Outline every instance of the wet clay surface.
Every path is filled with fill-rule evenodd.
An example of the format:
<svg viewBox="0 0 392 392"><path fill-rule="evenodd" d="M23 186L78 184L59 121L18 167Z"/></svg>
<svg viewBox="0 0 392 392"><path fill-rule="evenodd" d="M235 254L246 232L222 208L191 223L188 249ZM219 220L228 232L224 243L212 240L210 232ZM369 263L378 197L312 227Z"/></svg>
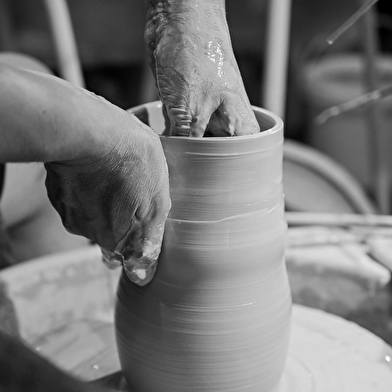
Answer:
<svg viewBox="0 0 392 392"><path fill-rule="evenodd" d="M291 336L288 356L282 378L276 392L329 392L333 390L344 392L350 392L354 389L361 392L388 392L392 381L392 367L391 363L392 351L383 341L359 326L327 313L298 305L294 305L293 310ZM85 363L74 364L73 372L92 382L119 392L135 392L127 384L119 368L118 362L113 360L110 374L100 377L112 357L108 356L102 351L100 355L88 359L86 351L72 341L68 348L70 353L73 349L75 358L85 357ZM100 323L99 329L96 322L85 322L81 327L78 341L88 338L82 333L91 328L96 339L99 334L102 341L112 345L114 336L114 327L112 323ZM53 346L54 340L49 344L51 340L63 337L54 335L46 337L46 343ZM67 362L67 354L57 361ZM47 350L44 344L40 349ZM66 335L70 336L68 331Z"/></svg>
<svg viewBox="0 0 392 392"><path fill-rule="evenodd" d="M173 0L149 1L145 39L150 52L151 67L156 80L159 96L164 105L167 122L166 135L203 136L204 132L211 132L214 136L251 134L259 132L258 125L253 114L233 52L225 14L224 2L217 0L206 2L195 0L184 2Z"/></svg>
<svg viewBox="0 0 392 392"><path fill-rule="evenodd" d="M124 375L129 385L139 391L239 391L270 392L276 387L283 372L287 351L290 326L291 299L284 259L286 227L283 212L283 198L281 180L282 138L282 123L276 116L260 109L255 109L256 118L263 124L270 122L270 128L264 132L245 136L199 138L160 136L169 170L172 207L166 224L163 248L154 280L146 287L136 287L123 277L120 282L116 307L116 334L120 359ZM162 116L160 103L148 105L152 124L154 114Z"/></svg>
<svg viewBox="0 0 392 392"><path fill-rule="evenodd" d="M107 277L108 269L100 263L100 252L97 248L70 254L65 257L49 258L44 262L39 262L26 268L28 273L23 275L26 279L17 278L18 286L13 285L11 279L7 278L7 295L21 315L30 316L19 320L21 330L33 347L64 369L89 381L96 380L118 391L126 390L118 361L113 320L110 310L118 274L113 277L113 286L108 293L109 301L103 294L103 288L109 284ZM376 391L389 391L390 349L375 334L389 340L392 331L390 314L391 304L390 286L387 286L368 299L356 310L349 313L342 308L342 302L329 301L317 302L311 292L306 298L311 305L327 307L328 311L350 318L374 333L370 333L357 325L323 312L294 305L288 361L283 377L282 391L318 392L324 381L328 387L334 382L335 390L351 392L350 386L362 383L356 390L363 392ZM27 330L33 327L31 320L36 320L38 329L28 338ZM50 312L52 322L47 326L47 317L42 316ZM48 329L44 336L38 335L45 325ZM320 279L314 282L316 288L325 283ZM69 312L64 301L66 297L73 312ZM61 307L56 307L58 295L62 298ZM309 275L302 275L302 280L309 280ZM293 273L289 268L289 279L293 278ZM291 385L298 389L288 389L287 384ZM369 382L373 382L377 387L369 386ZM58 278L63 283L54 284ZM86 278L91 284L86 286Z"/></svg>

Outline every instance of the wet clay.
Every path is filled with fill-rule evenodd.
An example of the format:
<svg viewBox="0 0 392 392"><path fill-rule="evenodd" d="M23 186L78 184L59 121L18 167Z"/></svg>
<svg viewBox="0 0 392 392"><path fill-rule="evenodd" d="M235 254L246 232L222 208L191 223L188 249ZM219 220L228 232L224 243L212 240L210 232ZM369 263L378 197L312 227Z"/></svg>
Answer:
<svg viewBox="0 0 392 392"><path fill-rule="evenodd" d="M145 37L150 56L150 63L155 79L160 100L164 103L164 112L167 122L166 133L169 135L194 136L202 137L205 132L211 132L215 136L242 135L260 132L249 102L231 44L228 26L226 21L224 0L215 0L203 1L153 0L148 2L147 23L145 33Z"/></svg>
<svg viewBox="0 0 392 392"><path fill-rule="evenodd" d="M130 388L136 392L184 392L188 391L223 392L273 392L277 386L284 369L287 353L290 327L291 299L284 258L286 228L282 187L282 154L283 128L281 120L265 110L253 109L263 132L247 136L215 138L161 137L169 169L172 204L172 209L166 224L164 242L156 275L152 282L143 287L133 285L124 275L120 280L116 310L116 336L121 365ZM162 106L158 103L152 103L137 109L159 134L163 128L158 127Z"/></svg>

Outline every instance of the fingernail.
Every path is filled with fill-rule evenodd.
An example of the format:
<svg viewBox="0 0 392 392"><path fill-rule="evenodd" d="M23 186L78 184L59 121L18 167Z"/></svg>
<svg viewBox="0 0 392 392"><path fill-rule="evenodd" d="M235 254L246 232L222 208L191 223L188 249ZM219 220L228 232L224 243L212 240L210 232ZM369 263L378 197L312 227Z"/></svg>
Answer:
<svg viewBox="0 0 392 392"><path fill-rule="evenodd" d="M124 261L124 269L128 278L134 283L140 286L143 286L149 283L153 278L157 268L157 261L151 261L150 259L130 257Z"/></svg>

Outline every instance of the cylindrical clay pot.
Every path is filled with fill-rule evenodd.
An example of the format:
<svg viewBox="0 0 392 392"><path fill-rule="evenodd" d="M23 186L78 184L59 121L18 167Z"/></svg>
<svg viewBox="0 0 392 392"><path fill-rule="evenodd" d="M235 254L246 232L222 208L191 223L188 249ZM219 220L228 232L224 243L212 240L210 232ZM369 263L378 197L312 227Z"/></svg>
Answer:
<svg viewBox="0 0 392 392"><path fill-rule="evenodd" d="M282 157L283 125L278 117L267 111L255 108L255 112L263 132L250 136L214 138L161 137L169 169L172 209L166 224L164 243L157 272L152 282L144 287L135 286L123 275L119 285L116 309L116 330L119 355L124 375L133 392L185 392L189 391L222 392L269 392L275 390L283 373L287 352L290 326L291 298L284 258L286 228L282 187ZM154 128L159 133L164 129L160 103L151 103L135 109L135 114Z"/></svg>

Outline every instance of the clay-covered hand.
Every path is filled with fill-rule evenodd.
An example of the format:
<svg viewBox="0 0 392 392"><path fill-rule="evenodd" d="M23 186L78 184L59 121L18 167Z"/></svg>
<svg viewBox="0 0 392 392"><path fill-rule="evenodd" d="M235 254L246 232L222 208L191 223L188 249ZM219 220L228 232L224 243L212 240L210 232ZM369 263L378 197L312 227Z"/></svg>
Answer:
<svg viewBox="0 0 392 392"><path fill-rule="evenodd" d="M46 184L50 200L62 218L64 226L72 233L83 235L101 246L105 260L111 265L122 264L130 280L140 285L147 284L152 278L157 266L157 259L160 253L165 221L169 212L170 204L167 166L159 138L152 130L129 113L119 110L113 117L105 120L111 125L105 137L101 137L99 143L92 144L89 154L70 160L46 163L47 177Z"/></svg>
<svg viewBox="0 0 392 392"><path fill-rule="evenodd" d="M225 15L224 0L147 0L148 10L148 20L145 33L145 39L151 53L151 65L156 81L159 96L164 105L164 111L166 122L166 134L199 137L208 134L214 136L232 136L250 134L259 132L259 127L249 102L232 48Z"/></svg>

